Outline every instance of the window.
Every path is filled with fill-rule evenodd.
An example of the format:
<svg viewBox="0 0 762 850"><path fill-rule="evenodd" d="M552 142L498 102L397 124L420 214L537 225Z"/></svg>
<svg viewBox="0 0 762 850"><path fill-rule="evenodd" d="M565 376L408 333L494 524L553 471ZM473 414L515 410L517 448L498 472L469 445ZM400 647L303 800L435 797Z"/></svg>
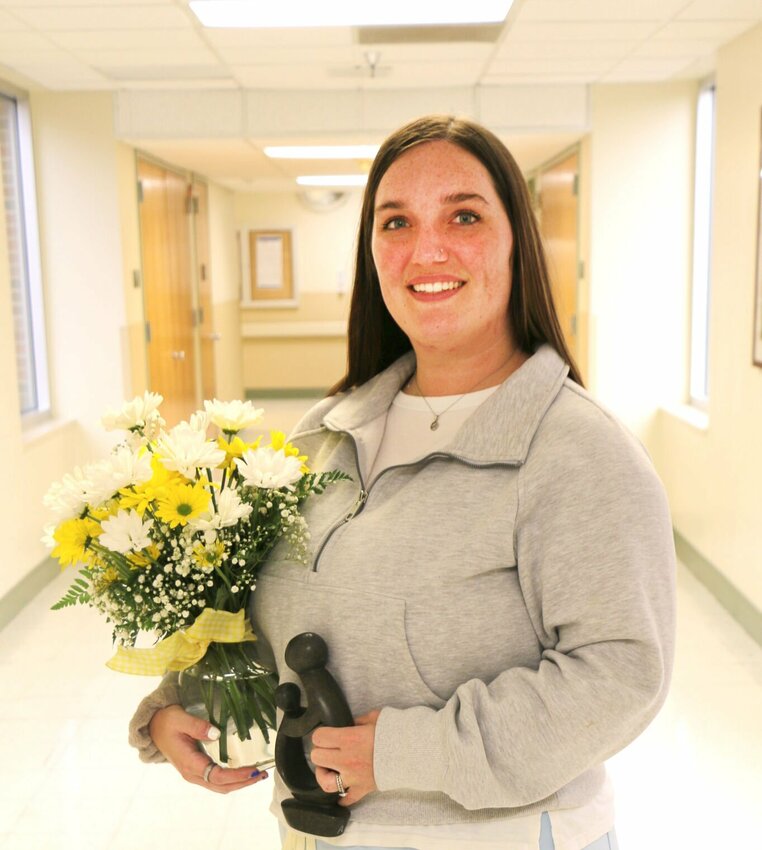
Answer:
<svg viewBox="0 0 762 850"><path fill-rule="evenodd" d="M713 83L705 86L700 91L697 104L695 163L693 251L689 395L691 404L705 409L709 392L708 377L710 285L712 209L712 191L714 164L715 113L715 89Z"/></svg>
<svg viewBox="0 0 762 850"><path fill-rule="evenodd" d="M3 87L0 91L0 172L8 253L8 272L11 288L20 412L27 423L49 410L49 400L40 268L30 124L26 100Z"/></svg>

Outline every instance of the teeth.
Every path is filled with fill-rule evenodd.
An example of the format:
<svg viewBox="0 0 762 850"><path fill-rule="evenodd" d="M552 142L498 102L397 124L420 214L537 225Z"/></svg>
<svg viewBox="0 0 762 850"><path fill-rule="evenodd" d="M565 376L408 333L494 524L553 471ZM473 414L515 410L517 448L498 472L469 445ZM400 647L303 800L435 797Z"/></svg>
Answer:
<svg viewBox="0 0 762 850"><path fill-rule="evenodd" d="M435 293L452 290L462 287L464 285L463 281L438 281L434 282L414 285L412 287L413 291L420 293Z"/></svg>

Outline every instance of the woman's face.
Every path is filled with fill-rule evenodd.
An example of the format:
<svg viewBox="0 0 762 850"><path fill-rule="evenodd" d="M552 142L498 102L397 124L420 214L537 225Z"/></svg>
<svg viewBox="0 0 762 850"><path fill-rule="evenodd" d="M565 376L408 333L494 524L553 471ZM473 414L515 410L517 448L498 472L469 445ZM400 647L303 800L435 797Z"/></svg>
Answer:
<svg viewBox="0 0 762 850"><path fill-rule="evenodd" d="M488 172L476 157L454 144L443 140L424 143L399 156L382 177L375 200L372 252L380 283L382 295L389 312L408 337L419 356L428 349L463 355L476 355L496 345L511 348L507 311L511 288L510 260L513 242L512 229Z"/></svg>

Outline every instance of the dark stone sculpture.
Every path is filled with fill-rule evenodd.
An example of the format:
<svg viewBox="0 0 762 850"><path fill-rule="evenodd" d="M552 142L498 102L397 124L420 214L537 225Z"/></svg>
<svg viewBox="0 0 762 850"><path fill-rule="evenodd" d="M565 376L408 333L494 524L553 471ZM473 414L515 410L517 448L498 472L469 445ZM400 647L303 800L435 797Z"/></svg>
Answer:
<svg viewBox="0 0 762 850"><path fill-rule="evenodd" d="M301 706L301 694L299 686L293 683L284 683L276 689L275 700L284 715L277 733L275 747L275 762L279 774L293 795L293 799L285 800L282 805L284 816L291 827L302 832L318 836L333 837L343 834L350 815L349 810L338 805L338 791L329 793L320 788L306 758L303 742L318 726L344 727L354 725L352 713L338 684L326 668L328 650L325 641L316 633L307 632L293 637L286 648L285 659L288 666L300 676L307 702L306 708Z"/></svg>

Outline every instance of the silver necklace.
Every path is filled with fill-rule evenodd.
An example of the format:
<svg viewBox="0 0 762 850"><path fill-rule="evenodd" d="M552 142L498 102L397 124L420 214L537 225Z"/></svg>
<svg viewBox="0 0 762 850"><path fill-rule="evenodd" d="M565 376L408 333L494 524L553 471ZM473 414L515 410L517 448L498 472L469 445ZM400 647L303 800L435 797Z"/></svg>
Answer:
<svg viewBox="0 0 762 850"><path fill-rule="evenodd" d="M453 401L444 409L438 413L432 408L427 398L422 392L417 381L417 370L413 374L411 379L420 397L421 397L434 418L430 424L430 430L435 431L439 428L439 418L452 408L467 395L474 390L479 384L489 380L495 374L507 366L513 358L519 347L515 347L507 361L490 374L485 378L481 378L471 387Z"/></svg>

